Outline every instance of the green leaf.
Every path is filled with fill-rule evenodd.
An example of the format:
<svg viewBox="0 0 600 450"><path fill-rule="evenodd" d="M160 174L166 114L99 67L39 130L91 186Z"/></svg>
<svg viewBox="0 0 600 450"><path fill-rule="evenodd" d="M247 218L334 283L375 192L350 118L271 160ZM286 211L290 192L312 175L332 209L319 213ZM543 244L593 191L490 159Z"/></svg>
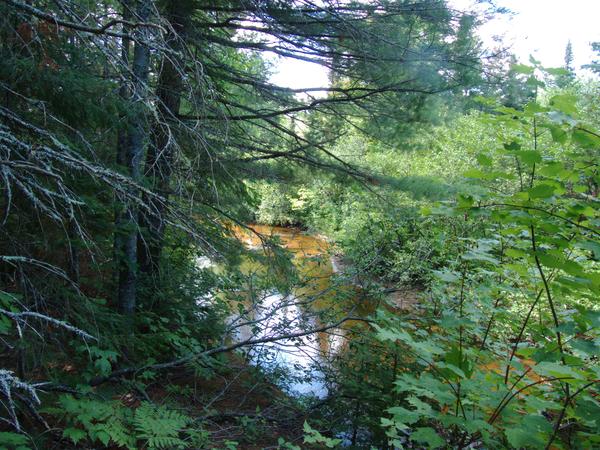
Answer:
<svg viewBox="0 0 600 450"><path fill-rule="evenodd" d="M552 429L551 423L543 416L535 414L525 416L517 423L512 423L505 432L507 439L513 448L538 448L547 442L545 437Z"/></svg>
<svg viewBox="0 0 600 450"><path fill-rule="evenodd" d="M576 242L575 247L588 250L592 252L594 256L595 259L600 259L600 242L594 241L585 241L581 242Z"/></svg>
<svg viewBox="0 0 600 450"><path fill-rule="evenodd" d="M595 327L600 327L600 311L590 309L588 310L584 310L582 311L582 315L585 319L586 320Z"/></svg>
<svg viewBox="0 0 600 450"><path fill-rule="evenodd" d="M471 169L467 171L466 171L463 175L468 178L483 179L487 179L489 176L489 174L478 169Z"/></svg>
<svg viewBox="0 0 600 450"><path fill-rule="evenodd" d="M553 140L558 143L563 144L567 141L568 133L559 126L551 126L550 129L551 135Z"/></svg>
<svg viewBox="0 0 600 450"><path fill-rule="evenodd" d="M529 66L522 64L515 64L511 65L510 70L516 73L522 74L529 75L534 73L534 67Z"/></svg>
<svg viewBox="0 0 600 450"><path fill-rule="evenodd" d="M386 341L386 340L393 341L400 340L409 343L413 342L412 336L408 333L406 331L397 329L383 328L376 324L374 324L374 327L377 331L377 336L379 340Z"/></svg>
<svg viewBox="0 0 600 450"><path fill-rule="evenodd" d="M549 74L555 76L563 76L568 75L571 73L566 68L562 67L558 67L554 68L545 68L545 71Z"/></svg>
<svg viewBox="0 0 600 450"><path fill-rule="evenodd" d="M563 270L571 275L578 276L586 276L582 266L576 262L571 260L568 260L563 257L558 257L554 255L540 252L538 252L537 255L540 262L545 266L557 269Z"/></svg>
<svg viewBox="0 0 600 450"><path fill-rule="evenodd" d="M409 410L405 408L397 406L399 407L393 407L385 410L394 416L394 421L404 424L412 424L416 422L420 419L420 415L417 412Z"/></svg>
<svg viewBox="0 0 600 450"><path fill-rule="evenodd" d="M63 436L71 440L75 444L76 444L81 440L87 437L87 433L81 429L69 427L63 430Z"/></svg>
<svg viewBox="0 0 600 450"><path fill-rule="evenodd" d="M547 108L543 107L539 103L535 101L531 101L525 106L524 111L529 114L532 115L536 113L539 113L547 111Z"/></svg>
<svg viewBox="0 0 600 450"><path fill-rule="evenodd" d="M528 254L524 251L519 249L513 248L509 248L505 250L506 257L507 256L513 258L520 258L525 256Z"/></svg>
<svg viewBox="0 0 600 450"><path fill-rule="evenodd" d="M421 400L417 396L412 395L407 398L408 403L415 407L414 411L421 416L426 416L428 417L432 415L433 408L427 403Z"/></svg>
<svg viewBox="0 0 600 450"><path fill-rule="evenodd" d="M521 149L521 145L516 142L517 141L513 141L509 144L504 144L504 148L509 151L516 151Z"/></svg>
<svg viewBox="0 0 600 450"><path fill-rule="evenodd" d="M481 153L479 153L476 158L478 162L480 165L488 167L492 165L494 163L493 162L492 158L491 158L485 154Z"/></svg>
<svg viewBox="0 0 600 450"><path fill-rule="evenodd" d="M445 440L441 438L433 428L429 427L422 427L416 429L410 436L411 440L421 443L427 444L427 448L437 448L441 447L445 445Z"/></svg>
<svg viewBox="0 0 600 450"><path fill-rule="evenodd" d="M439 363L438 364L438 368L441 369L448 369L441 372L443 373L449 378L453 379L456 378L462 378L462 379L466 378L466 374L458 367L452 364L448 364L441 362ZM452 371L452 374L448 373Z"/></svg>
<svg viewBox="0 0 600 450"><path fill-rule="evenodd" d="M324 436L318 431L314 429L305 420L304 424L303 429L305 433L304 438L304 443L313 443L324 444L328 448L334 448L343 441L340 439L334 439L328 438Z"/></svg>
<svg viewBox="0 0 600 450"><path fill-rule="evenodd" d="M107 446L110 441L110 436L106 431L100 430L96 433L96 438L105 446Z"/></svg>
<svg viewBox="0 0 600 450"><path fill-rule="evenodd" d="M559 162L553 161L548 161L539 169L538 173L545 176L552 177L557 176L564 168L564 164Z"/></svg>
<svg viewBox="0 0 600 450"><path fill-rule="evenodd" d="M462 255L462 259L472 261L482 261L497 264L500 262L497 259L488 253L479 249L475 249L475 250L467 252Z"/></svg>
<svg viewBox="0 0 600 450"><path fill-rule="evenodd" d="M596 357L600 356L600 347L599 343L592 340L577 339L570 341L570 345L581 353L588 357Z"/></svg>
<svg viewBox="0 0 600 450"><path fill-rule="evenodd" d="M100 358L95 361L94 366L99 369L100 374L105 375L109 373L110 373L112 366L109 360L104 358Z"/></svg>
<svg viewBox="0 0 600 450"><path fill-rule="evenodd" d="M532 150L522 150L520 151L516 151L515 154L523 163L530 165L542 162L542 158L540 152Z"/></svg>
<svg viewBox="0 0 600 450"><path fill-rule="evenodd" d="M519 449L526 447L531 443L531 433L527 430L517 427L511 427L504 432L508 441L512 448Z"/></svg>
<svg viewBox="0 0 600 450"><path fill-rule="evenodd" d="M527 191L530 198L534 199L537 198L548 198L553 196L555 189L555 187L549 184L542 183L535 186Z"/></svg>
<svg viewBox="0 0 600 450"><path fill-rule="evenodd" d="M600 146L600 137L590 132L580 129L574 129L572 132L572 137L573 141L580 145L584 148L595 148Z"/></svg>
<svg viewBox="0 0 600 450"><path fill-rule="evenodd" d="M575 371L572 367L563 365L557 362L552 362L542 361L536 365L534 369L537 374L550 377L579 379L583 378L581 374Z"/></svg>
<svg viewBox="0 0 600 450"><path fill-rule="evenodd" d="M473 205L474 201L473 197L469 195L467 195L459 194L457 198L458 202L458 207L461 208L469 208Z"/></svg>
<svg viewBox="0 0 600 450"><path fill-rule="evenodd" d="M577 104L577 96L570 94L562 94L554 96L550 99L550 105L560 111L566 114L573 115L577 113L576 102Z"/></svg>
<svg viewBox="0 0 600 450"><path fill-rule="evenodd" d="M25 446L29 443L29 438L26 436L21 434L10 432L0 432L0 443L3 447L1 448L8 448L6 447L12 448L16 447L25 448L29 449L30 448Z"/></svg>
<svg viewBox="0 0 600 450"><path fill-rule="evenodd" d="M463 378L469 378L473 373L473 364L468 358L459 348L455 346L450 351L446 353L445 357L446 367L451 370L458 375Z"/></svg>

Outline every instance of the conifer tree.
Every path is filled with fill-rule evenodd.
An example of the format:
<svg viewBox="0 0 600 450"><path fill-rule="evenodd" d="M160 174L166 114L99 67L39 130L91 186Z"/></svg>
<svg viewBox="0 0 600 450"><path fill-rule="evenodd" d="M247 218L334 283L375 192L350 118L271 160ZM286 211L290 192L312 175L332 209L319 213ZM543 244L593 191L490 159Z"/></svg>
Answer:
<svg viewBox="0 0 600 450"><path fill-rule="evenodd" d="M575 71L573 65L574 56L571 41L569 40L565 48L564 57L564 63L563 68L565 71L565 73L557 77L557 83L559 87L563 88L567 86L572 83L575 78Z"/></svg>
<svg viewBox="0 0 600 450"><path fill-rule="evenodd" d="M600 74L600 59L595 59L597 60L593 60L590 64L583 65L585 66L582 67L590 70L596 74ZM592 50L595 52L597 57L600 57L600 42L594 42L592 43L591 44Z"/></svg>

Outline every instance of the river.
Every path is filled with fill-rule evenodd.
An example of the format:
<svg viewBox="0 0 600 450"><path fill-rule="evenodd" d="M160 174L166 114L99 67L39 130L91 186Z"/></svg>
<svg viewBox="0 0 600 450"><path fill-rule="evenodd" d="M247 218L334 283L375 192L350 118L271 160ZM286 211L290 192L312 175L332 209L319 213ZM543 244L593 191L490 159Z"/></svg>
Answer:
<svg viewBox="0 0 600 450"><path fill-rule="evenodd" d="M244 313L232 315L229 322L235 326L240 322L260 322L259 327L252 324L236 327L233 338L238 341L267 338L276 335L298 333L304 330L321 327L326 322L333 321L341 316L357 298L357 288L342 277L335 269L331 252L331 245L323 238L308 234L297 228L288 228L258 225L249 225L253 230L263 236L277 238L281 246L290 252L293 265L296 269L298 278L293 289L287 293L280 292L276 287L262 290L259 295L253 294L253 300L246 299ZM345 344L347 329L340 327L300 338L285 339L253 346L248 355L249 361L275 374L279 371L285 371L286 375L280 378L287 382L282 387L293 395L311 395L322 398L328 393L325 371L331 360ZM264 242L253 232L239 228L234 231L247 248L259 253L265 253ZM242 265L242 271L249 273L264 270L255 260L245 260ZM366 315L371 308L360 305L353 310L360 315ZM327 320L322 316L327 314Z"/></svg>

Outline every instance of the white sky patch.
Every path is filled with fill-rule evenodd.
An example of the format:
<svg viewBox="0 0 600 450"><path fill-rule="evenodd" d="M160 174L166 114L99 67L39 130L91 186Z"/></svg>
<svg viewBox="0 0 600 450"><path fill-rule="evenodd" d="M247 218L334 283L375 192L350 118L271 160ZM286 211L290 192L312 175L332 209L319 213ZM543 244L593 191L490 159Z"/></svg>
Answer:
<svg viewBox="0 0 600 450"><path fill-rule="evenodd" d="M493 41L493 36L501 36L501 46L508 46L521 62L527 63L531 54L546 67L561 67L564 63L565 48L568 41L572 43L575 69L579 71L581 66L590 62L595 57L590 45L593 41L600 41L600 0L513 0L495 0L496 5L510 9L515 15L501 15L480 28L479 34L486 47L499 46ZM326 87L328 83L328 70L320 65L288 58L277 57L273 59L274 67L270 81L280 86L298 88ZM449 5L459 10L470 10L476 2L472 0L448 0Z"/></svg>
<svg viewBox="0 0 600 450"><path fill-rule="evenodd" d="M283 87L296 88L310 88L321 87L326 88L329 84L328 69L318 64L286 57L275 57L273 60L274 63L273 74L270 79L271 82Z"/></svg>
<svg viewBox="0 0 600 450"><path fill-rule="evenodd" d="M508 46L521 62L527 63L531 54L546 67L559 67L564 65L565 49L569 39L572 43L574 58L574 69L579 70L581 66L590 62L595 57L590 45L593 41L600 41L600 27L597 22L600 17L600 0L508 0L495 0L496 5L510 9L515 15L499 15L481 28L479 34L486 46L493 46L493 35L501 36L503 46ZM450 0L449 3L458 9L468 9L474 4L473 0Z"/></svg>

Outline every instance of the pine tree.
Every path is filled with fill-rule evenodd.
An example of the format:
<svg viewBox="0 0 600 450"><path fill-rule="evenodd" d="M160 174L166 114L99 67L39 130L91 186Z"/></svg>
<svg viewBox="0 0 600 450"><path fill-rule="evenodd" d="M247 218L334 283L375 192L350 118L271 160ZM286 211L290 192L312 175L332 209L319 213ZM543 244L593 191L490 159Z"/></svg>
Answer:
<svg viewBox="0 0 600 450"><path fill-rule="evenodd" d="M565 49L564 62L564 68L570 72L574 72L573 63L573 58L574 60L572 45L571 41L569 40L567 44Z"/></svg>
<svg viewBox="0 0 600 450"><path fill-rule="evenodd" d="M570 40L569 40L565 48L563 69L565 70L565 73L558 76L556 81L558 86L562 88L566 87L573 82L576 76L575 71L573 65L574 57L573 53L572 44Z"/></svg>
<svg viewBox="0 0 600 450"><path fill-rule="evenodd" d="M132 316L175 315L182 305L197 312L196 298L178 282L184 277L168 277L183 266L193 274L191 252L227 256L239 250L227 237L226 223L241 222L251 203L250 182L271 177L295 164L365 180L368 174L334 154L328 146L343 130L330 126L332 116L345 125L350 119L367 120L387 111L396 123L404 112L414 117L425 97L455 90L466 81L461 68L478 65L478 56L469 42L470 26L461 27L460 45L454 45L456 13L441 0L346 2L253 1L163 0L103 0L91 2L3 0L0 4L0 183L0 298L8 307L77 324L64 330L89 338L83 330L93 325L117 351L127 346L111 334L123 324L130 326L128 336L141 339ZM271 54L311 62L335 72L333 85L286 88L270 83L267 55ZM32 342L29 327L23 336L5 336L19 378L40 367L37 361L28 361L22 350ZM127 354L129 360L148 358L148 354L135 355L132 345ZM110 332L95 322L98 318L115 326ZM180 347L161 355L166 358L184 350ZM69 339L58 339L69 351L73 350ZM315 125L309 134L304 132L306 122Z"/></svg>
<svg viewBox="0 0 600 450"><path fill-rule="evenodd" d="M584 65L583 68L588 69L595 73L595 74L600 75L600 46L600 42L595 42L591 43L592 50L596 53L596 55L599 59L595 59L589 64Z"/></svg>

